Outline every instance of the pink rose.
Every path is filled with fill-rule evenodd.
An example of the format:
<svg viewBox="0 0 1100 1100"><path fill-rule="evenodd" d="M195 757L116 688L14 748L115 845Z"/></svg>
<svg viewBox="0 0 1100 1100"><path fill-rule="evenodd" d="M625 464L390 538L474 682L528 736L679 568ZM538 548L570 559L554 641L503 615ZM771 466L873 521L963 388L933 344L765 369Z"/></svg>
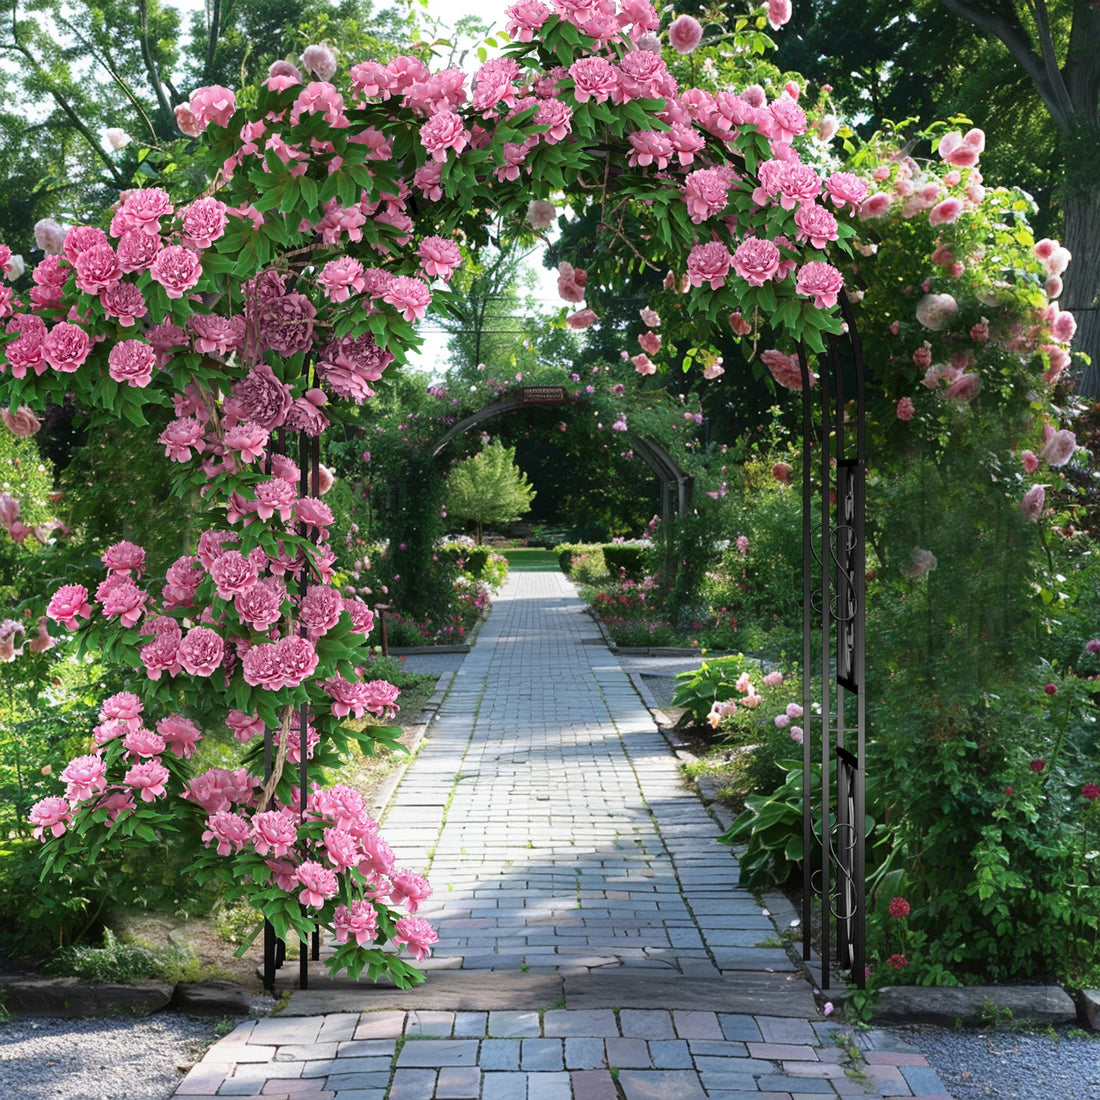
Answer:
<svg viewBox="0 0 1100 1100"><path fill-rule="evenodd" d="M1045 505L1045 488L1041 485L1035 485L1025 493L1020 502L1020 509L1024 518L1032 522L1037 522L1041 516Z"/></svg>
<svg viewBox="0 0 1100 1100"><path fill-rule="evenodd" d="M676 52L685 55L694 51L700 44L703 34L703 29L699 21L689 15L680 15L670 26L668 32L669 42Z"/></svg>
<svg viewBox="0 0 1100 1100"><path fill-rule="evenodd" d="M0 411L0 416L6 428L14 435L21 438L26 438L35 434L40 428L40 421L31 409L25 405L19 407L15 413L9 412L6 408Z"/></svg>
<svg viewBox="0 0 1100 1100"><path fill-rule="evenodd" d="M896 407L896 415L898 419L905 421L911 420L915 412L915 407L910 397L906 396L899 400Z"/></svg>

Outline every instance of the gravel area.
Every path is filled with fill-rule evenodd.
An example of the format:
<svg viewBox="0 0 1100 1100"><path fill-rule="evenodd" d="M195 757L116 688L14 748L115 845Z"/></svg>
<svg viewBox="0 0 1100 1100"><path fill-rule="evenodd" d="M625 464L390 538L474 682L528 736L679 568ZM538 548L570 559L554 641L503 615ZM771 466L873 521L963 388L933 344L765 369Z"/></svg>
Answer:
<svg viewBox="0 0 1100 1100"><path fill-rule="evenodd" d="M1008 1028L963 1030L926 1026L890 1029L888 1033L902 1038L925 1056L955 1100L1097 1100L1100 1096L1100 1035L1072 1030L1027 1031Z"/></svg>
<svg viewBox="0 0 1100 1100"><path fill-rule="evenodd" d="M203 1052L224 1030L215 1019L193 1019L176 1012L163 1012L142 1019L118 1018L63 1019L21 1016L0 1025L0 1096L8 1100L169 1100L189 1065L201 1058Z"/></svg>

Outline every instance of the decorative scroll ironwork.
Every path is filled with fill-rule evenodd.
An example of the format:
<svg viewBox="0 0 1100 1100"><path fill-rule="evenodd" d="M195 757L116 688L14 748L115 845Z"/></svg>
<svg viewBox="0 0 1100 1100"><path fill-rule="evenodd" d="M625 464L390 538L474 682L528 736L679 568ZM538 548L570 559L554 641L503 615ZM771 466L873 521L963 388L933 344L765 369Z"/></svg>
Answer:
<svg viewBox="0 0 1100 1100"><path fill-rule="evenodd" d="M821 359L819 384L814 386L804 349L798 351L803 385L803 713L803 958L810 960L815 906L820 906L822 988L828 989L833 965L850 973L852 981L862 989L865 981L865 482L866 475L864 374L860 348L849 301L840 299L847 335L833 338Z"/></svg>

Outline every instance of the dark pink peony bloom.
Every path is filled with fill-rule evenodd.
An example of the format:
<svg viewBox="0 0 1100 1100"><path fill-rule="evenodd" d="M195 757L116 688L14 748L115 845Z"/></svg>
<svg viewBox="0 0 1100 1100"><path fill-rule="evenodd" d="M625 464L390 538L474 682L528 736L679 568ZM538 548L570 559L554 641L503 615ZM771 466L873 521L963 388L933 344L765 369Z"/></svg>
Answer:
<svg viewBox="0 0 1100 1100"><path fill-rule="evenodd" d="M118 282L123 273L116 252L108 242L91 247L78 254L75 265L77 288L88 294L97 295L103 290Z"/></svg>
<svg viewBox="0 0 1100 1100"><path fill-rule="evenodd" d="M124 540L114 544L101 556L101 560L111 573L128 574L132 572L137 576L141 575L145 568L145 552L140 546Z"/></svg>
<svg viewBox="0 0 1100 1100"><path fill-rule="evenodd" d="M734 258L725 246L719 242L712 242L695 246L689 254L687 266L688 280L692 286L700 287L707 282L712 290L716 290L723 286ZM758 242L762 244L770 244L775 251L775 262L778 266L778 249L770 242ZM738 251L742 249L748 242L743 242Z"/></svg>
<svg viewBox="0 0 1100 1100"><path fill-rule="evenodd" d="M836 219L826 208L815 203L805 203L796 210L794 218L797 228L796 238L799 243L809 242L815 249L826 249L828 242L838 239L838 231Z"/></svg>
<svg viewBox="0 0 1100 1100"><path fill-rule="evenodd" d="M285 686L296 687L311 676L318 664L318 658L313 643L306 638L293 637L281 638L274 646L276 660L280 665Z"/></svg>
<svg viewBox="0 0 1100 1100"><path fill-rule="evenodd" d="M250 647L242 659L242 674L245 681L252 686L275 692L284 686L283 669L274 644L270 643L261 643Z"/></svg>
<svg viewBox="0 0 1100 1100"><path fill-rule="evenodd" d="M393 362L394 356L377 345L372 335L368 334L356 338L343 337L330 341L318 358L317 369L322 382L337 395L359 403L375 394L368 383L379 379L388 365Z"/></svg>
<svg viewBox="0 0 1100 1100"><path fill-rule="evenodd" d="M202 833L201 840L208 848L211 841L215 841L217 853L222 856L228 856L242 849L251 839L251 825L243 816L228 810L220 810L208 817L206 830Z"/></svg>
<svg viewBox="0 0 1100 1100"><path fill-rule="evenodd" d="M761 360L765 363L776 382L788 389L799 391L804 387L798 358L794 355L788 355L774 349L769 349L761 352ZM815 377L811 371L810 376L810 382L813 386Z"/></svg>
<svg viewBox="0 0 1100 1100"><path fill-rule="evenodd" d="M351 632L367 636L373 628L374 622L374 613L364 602L355 598L345 597L343 601L343 609L349 613L352 621Z"/></svg>
<svg viewBox="0 0 1100 1100"><path fill-rule="evenodd" d="M569 75L574 81L573 96L579 104L592 100L598 103L606 102L618 87L619 75L614 65L603 58L595 56L586 56L575 61L569 68Z"/></svg>
<svg viewBox="0 0 1100 1100"><path fill-rule="evenodd" d="M196 313L188 318L186 324L187 330L195 336L193 344L195 350L205 354L222 355L237 345L239 333L236 327L231 321L216 314L208 314Z"/></svg>
<svg viewBox="0 0 1100 1100"><path fill-rule="evenodd" d="M258 518L265 521L270 519L277 513L282 521L290 519L297 496L294 484L278 476L254 486L256 498L252 506Z"/></svg>
<svg viewBox="0 0 1100 1100"><path fill-rule="evenodd" d="M334 872L317 861L307 860L299 865L295 873L297 881L302 887L298 896L301 904L308 907L321 908L327 899L336 895L338 891L338 882Z"/></svg>
<svg viewBox="0 0 1100 1100"><path fill-rule="evenodd" d="M79 256L83 251L96 246L105 245L110 246L107 234L97 227L81 225L70 227L65 234L63 246L64 257L68 260L69 264L75 266ZM61 285L52 279L48 285ZM58 270L55 266L50 264L48 270Z"/></svg>
<svg viewBox="0 0 1100 1100"><path fill-rule="evenodd" d="M259 570L257 564L250 556L246 557L237 550L227 550L211 564L209 572L215 584L218 598L229 600L246 593L257 583Z"/></svg>
<svg viewBox="0 0 1100 1100"><path fill-rule="evenodd" d="M227 451L237 453L241 461L247 463L254 461L263 456L269 441L269 432L256 424L245 421L230 428L225 434L223 442Z"/></svg>
<svg viewBox="0 0 1100 1100"><path fill-rule="evenodd" d="M238 617L255 631L266 632L280 620L285 596L285 587L276 578L261 579L245 592L235 597L234 604Z"/></svg>
<svg viewBox="0 0 1100 1100"><path fill-rule="evenodd" d="M903 421L907 421L911 420L915 412L915 407L912 399L907 396L899 400L896 407L896 414L897 418Z"/></svg>
<svg viewBox="0 0 1100 1100"><path fill-rule="evenodd" d="M703 36L703 29L700 23L693 17L689 15L681 15L670 25L668 33L670 43L676 52L686 55L694 51L699 45Z"/></svg>
<svg viewBox="0 0 1100 1100"><path fill-rule="evenodd" d="M316 316L316 308L307 296L296 293L289 293L269 299L256 307L258 338L262 346L285 356L310 350L313 340L313 321Z"/></svg>
<svg viewBox="0 0 1100 1100"><path fill-rule="evenodd" d="M396 945L405 944L418 963L431 954L431 946L438 941L438 936L428 921L416 916L406 916L395 922L392 942Z"/></svg>
<svg viewBox="0 0 1100 1100"><path fill-rule="evenodd" d="M203 425L191 416L171 421L158 438L158 442L164 445L166 456L177 462L189 461L193 448L199 455L205 450Z"/></svg>
<svg viewBox="0 0 1100 1100"><path fill-rule="evenodd" d="M672 141L665 132L653 130L634 131L628 135L632 150L628 156L628 165L645 167L652 165L659 169L667 168L674 151Z"/></svg>
<svg viewBox="0 0 1100 1100"><path fill-rule="evenodd" d="M233 402L240 408L242 417L268 432L283 424L293 401L291 390L276 377L270 366L264 363L254 365L245 378L233 384L232 389Z"/></svg>
<svg viewBox="0 0 1100 1100"><path fill-rule="evenodd" d="M303 432L311 436L318 436L327 428L329 421L327 416L321 411L321 407L328 402L324 392L318 389L311 389L292 403L284 425L290 430Z"/></svg>
<svg viewBox="0 0 1100 1100"><path fill-rule="evenodd" d="M178 659L185 671L195 676L209 677L221 664L225 654L224 641L217 632L207 627L197 626L191 628L179 643Z"/></svg>
<svg viewBox="0 0 1100 1100"><path fill-rule="evenodd" d="M306 526L319 530L323 530L332 524L334 517L331 509L319 499L310 497L302 497L297 502L294 509L297 519Z"/></svg>
<svg viewBox="0 0 1100 1100"><path fill-rule="evenodd" d="M358 946L373 943L378 933L377 912L371 902L365 899L354 899L349 906L343 905L337 906L333 918L334 935L338 943L346 943L353 935ZM527 0L527 2L537 2L537 0Z"/></svg>
<svg viewBox="0 0 1100 1100"><path fill-rule="evenodd" d="M100 293L99 298L106 314L117 319L122 326L131 327L147 314L147 306L143 295L138 287L131 283L119 281L106 288Z"/></svg>
<svg viewBox="0 0 1100 1100"><path fill-rule="evenodd" d="M202 268L198 256L192 249L179 245L170 245L159 250L149 269L152 278L163 286L168 297L172 299L180 299L197 284L202 275Z"/></svg>
<svg viewBox="0 0 1100 1100"><path fill-rule="evenodd" d="M350 257L341 257L327 262L318 279L318 284L329 299L334 302L342 302L347 300L352 292L361 293L365 290L364 269L359 261Z"/></svg>
<svg viewBox="0 0 1100 1100"><path fill-rule="evenodd" d="M890 902L888 906L888 912L891 917L897 919L903 919L909 915L910 911L910 905L904 898L898 897L894 897Z"/></svg>
<svg viewBox="0 0 1100 1100"><path fill-rule="evenodd" d="M454 241L437 236L430 236L421 240L418 249L420 265L426 276L431 278L440 277L449 282L452 273L462 262L461 252Z"/></svg>
<svg viewBox="0 0 1100 1100"><path fill-rule="evenodd" d="M431 290L422 280L407 276L397 276L391 283L382 297L384 301L398 309L406 321L420 320L425 314L432 299Z"/></svg>
<svg viewBox="0 0 1100 1100"><path fill-rule="evenodd" d="M420 902L427 900L432 894L432 888L424 876L407 869L403 869L392 876L392 888L390 892L390 900L392 905L399 905L404 904L409 914L415 914L419 907Z"/></svg>
<svg viewBox="0 0 1100 1100"><path fill-rule="evenodd" d="M331 586L319 585L310 585L299 603L298 613L300 622L305 626L309 636L315 638L322 636L338 624L343 610L343 603L339 592Z"/></svg>
<svg viewBox="0 0 1100 1100"><path fill-rule="evenodd" d="M377 679L365 683L364 687L368 696L367 709L377 715L398 710L397 701L401 691L394 685L385 680Z"/></svg>
<svg viewBox="0 0 1100 1100"><path fill-rule="evenodd" d="M108 355L108 375L120 384L124 383L134 388L143 388L149 385L156 365L156 353L154 348L143 340L124 340L113 346Z"/></svg>
<svg viewBox="0 0 1100 1100"><path fill-rule="evenodd" d="M117 238L130 231L136 231L160 239L160 218L172 215L174 207L167 192L160 188L150 187L129 192L112 220L111 235Z"/></svg>
<svg viewBox="0 0 1100 1100"><path fill-rule="evenodd" d="M688 208L689 217L693 223L699 224L725 210L728 200L728 193L733 181L732 172L723 168L708 168L694 171L688 174L681 189Z"/></svg>
<svg viewBox="0 0 1100 1100"><path fill-rule="evenodd" d="M271 855L278 859L292 853L297 841L297 825L296 816L283 810L269 810L257 814L252 818L251 829L252 841L257 853L262 856Z"/></svg>
<svg viewBox="0 0 1100 1100"><path fill-rule="evenodd" d="M71 802L80 802L86 800L106 787L106 762L99 756L91 754L74 757L60 774L60 779L67 784L65 797Z"/></svg>
<svg viewBox="0 0 1100 1100"><path fill-rule="evenodd" d="M47 332L41 349L42 359L57 371L63 373L74 373L86 360L92 348L92 341L88 334L79 326L66 322L60 322Z"/></svg>

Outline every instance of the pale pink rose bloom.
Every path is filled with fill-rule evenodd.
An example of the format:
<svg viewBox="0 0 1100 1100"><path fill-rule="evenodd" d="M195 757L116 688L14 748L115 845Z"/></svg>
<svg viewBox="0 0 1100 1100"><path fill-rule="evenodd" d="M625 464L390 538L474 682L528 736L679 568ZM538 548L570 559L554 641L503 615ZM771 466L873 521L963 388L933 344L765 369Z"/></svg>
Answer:
<svg viewBox="0 0 1100 1100"><path fill-rule="evenodd" d="M660 316L652 309L648 307L644 307L640 312L641 319L646 326L650 328L658 328L661 324Z"/></svg>
<svg viewBox="0 0 1100 1100"><path fill-rule="evenodd" d="M959 375L950 385L945 392L944 396L948 399L962 403L967 403L977 396L981 388L981 377L976 373L971 372Z"/></svg>
<svg viewBox="0 0 1100 1100"><path fill-rule="evenodd" d="M1062 275L1065 271L1072 259L1072 255L1067 248L1059 246L1047 259L1043 261L1043 268L1046 274L1051 275Z"/></svg>
<svg viewBox="0 0 1100 1100"><path fill-rule="evenodd" d="M761 352L761 360L765 363L776 382L788 389L799 391L803 388L802 374L797 356L785 354L775 349L768 349ZM811 386L816 382L816 375L811 371L809 376Z"/></svg>
<svg viewBox="0 0 1100 1100"><path fill-rule="evenodd" d="M1058 298L1061 294L1063 290L1063 281L1058 275L1050 275L1044 282L1044 292L1048 299L1052 300Z"/></svg>
<svg viewBox="0 0 1100 1100"><path fill-rule="evenodd" d="M20 406L14 414L5 409L0 412L0 416L6 428L15 436L25 438L34 435L40 428L40 421L31 409L27 406Z"/></svg>
<svg viewBox="0 0 1100 1100"><path fill-rule="evenodd" d="M963 210L962 202L958 198L950 197L937 203L929 212L929 223L934 226L944 224L951 224L957 221Z"/></svg>
<svg viewBox="0 0 1100 1100"><path fill-rule="evenodd" d="M775 726L780 729L784 729L789 725L791 720L789 716L784 713L781 713L775 716L774 721Z"/></svg>
<svg viewBox="0 0 1100 1100"><path fill-rule="evenodd" d="M680 15L670 26L668 31L669 43L679 54L688 54L694 51L700 44L703 34L703 29L699 21L689 15Z"/></svg>
<svg viewBox="0 0 1100 1100"><path fill-rule="evenodd" d="M798 270L796 282L796 293L813 298L814 306L819 309L830 308L836 304L837 298L843 287L843 278L838 269L827 263L815 261L802 265Z"/></svg>
<svg viewBox="0 0 1100 1100"><path fill-rule="evenodd" d="M896 407L896 415L898 419L905 421L911 420L915 412L915 407L913 401L907 396L899 400Z"/></svg>
<svg viewBox="0 0 1100 1100"><path fill-rule="evenodd" d="M1051 327L1051 331L1054 338L1061 343L1067 343L1071 342L1076 332L1077 325L1075 317L1069 311L1059 310L1053 320Z"/></svg>
<svg viewBox="0 0 1100 1100"><path fill-rule="evenodd" d="M1051 433L1039 455L1039 459L1052 467L1059 467L1068 463L1077 450L1077 441L1073 432L1068 430L1061 430Z"/></svg>
<svg viewBox="0 0 1100 1100"><path fill-rule="evenodd" d="M861 220L872 220L883 217L887 212L894 201L893 196L886 192L879 192L868 197L859 207L859 216Z"/></svg>
<svg viewBox="0 0 1100 1100"><path fill-rule="evenodd" d="M706 365L703 371L703 377L708 381L717 379L724 373L724 369L721 364L720 358L715 361Z"/></svg>
<svg viewBox="0 0 1100 1100"><path fill-rule="evenodd" d="M645 353L651 356L659 353L662 342L661 334L648 330L639 335L638 340L640 346Z"/></svg>
<svg viewBox="0 0 1100 1100"><path fill-rule="evenodd" d="M831 141L838 131L840 124L839 120L835 115L827 114L820 117L816 122L814 127L818 140L827 143Z"/></svg>
<svg viewBox="0 0 1100 1100"><path fill-rule="evenodd" d="M544 200L531 200L528 205L527 212L527 221L534 228L542 230L550 228L554 221L557 211L553 204Z"/></svg>
<svg viewBox="0 0 1100 1100"><path fill-rule="evenodd" d="M185 136L196 137L201 133L204 127L192 110L189 104L179 104L174 109L174 115L177 127Z"/></svg>
<svg viewBox="0 0 1100 1100"><path fill-rule="evenodd" d="M969 132L966 139L957 131L951 131L942 137L937 147L937 152L946 163L962 168L971 168L977 164L984 145L984 136L983 134L980 147L976 139L968 141L972 134L981 134L980 130Z"/></svg>
<svg viewBox="0 0 1100 1100"><path fill-rule="evenodd" d="M56 256L62 253L66 231L65 227L52 218L44 218L35 223L33 233L36 245L48 255Z"/></svg>
<svg viewBox="0 0 1100 1100"><path fill-rule="evenodd" d="M767 0L767 16L769 24L773 30L777 30L789 22L792 14L792 7L791 0Z"/></svg>
<svg viewBox="0 0 1100 1100"><path fill-rule="evenodd" d="M594 311L590 309L585 309L567 316L566 323L571 329L578 330L582 330L588 328L598 320L598 314Z"/></svg>
<svg viewBox="0 0 1100 1100"><path fill-rule="evenodd" d="M1045 505L1045 488L1041 485L1035 485L1026 492L1020 503L1021 512L1024 518L1032 522L1037 522L1041 516Z"/></svg>
<svg viewBox="0 0 1100 1100"><path fill-rule="evenodd" d="M902 570L904 576L915 579L923 576L937 568L937 559L929 550L914 547L908 566Z"/></svg>
<svg viewBox="0 0 1100 1100"><path fill-rule="evenodd" d="M643 353L632 357L632 361L637 372L643 375L651 375L655 373L657 369L656 365L650 360L648 356Z"/></svg>
<svg viewBox="0 0 1100 1100"><path fill-rule="evenodd" d="M563 261L559 264L558 271L557 287L559 295L563 300L577 304L584 302L587 273L584 269L575 269L568 261Z"/></svg>
<svg viewBox="0 0 1100 1100"><path fill-rule="evenodd" d="M329 81L336 71L337 65L336 57L330 48L322 44L315 44L305 47L301 59L303 68L321 81Z"/></svg>
<svg viewBox="0 0 1100 1100"><path fill-rule="evenodd" d="M933 331L939 331L946 327L957 308L957 303L953 296L946 294L926 294L918 301L915 312L917 320L926 328Z"/></svg>
<svg viewBox="0 0 1100 1100"><path fill-rule="evenodd" d="M1033 473L1038 467L1040 463L1039 458L1030 450L1025 450L1020 454L1021 464L1025 472L1029 474Z"/></svg>

